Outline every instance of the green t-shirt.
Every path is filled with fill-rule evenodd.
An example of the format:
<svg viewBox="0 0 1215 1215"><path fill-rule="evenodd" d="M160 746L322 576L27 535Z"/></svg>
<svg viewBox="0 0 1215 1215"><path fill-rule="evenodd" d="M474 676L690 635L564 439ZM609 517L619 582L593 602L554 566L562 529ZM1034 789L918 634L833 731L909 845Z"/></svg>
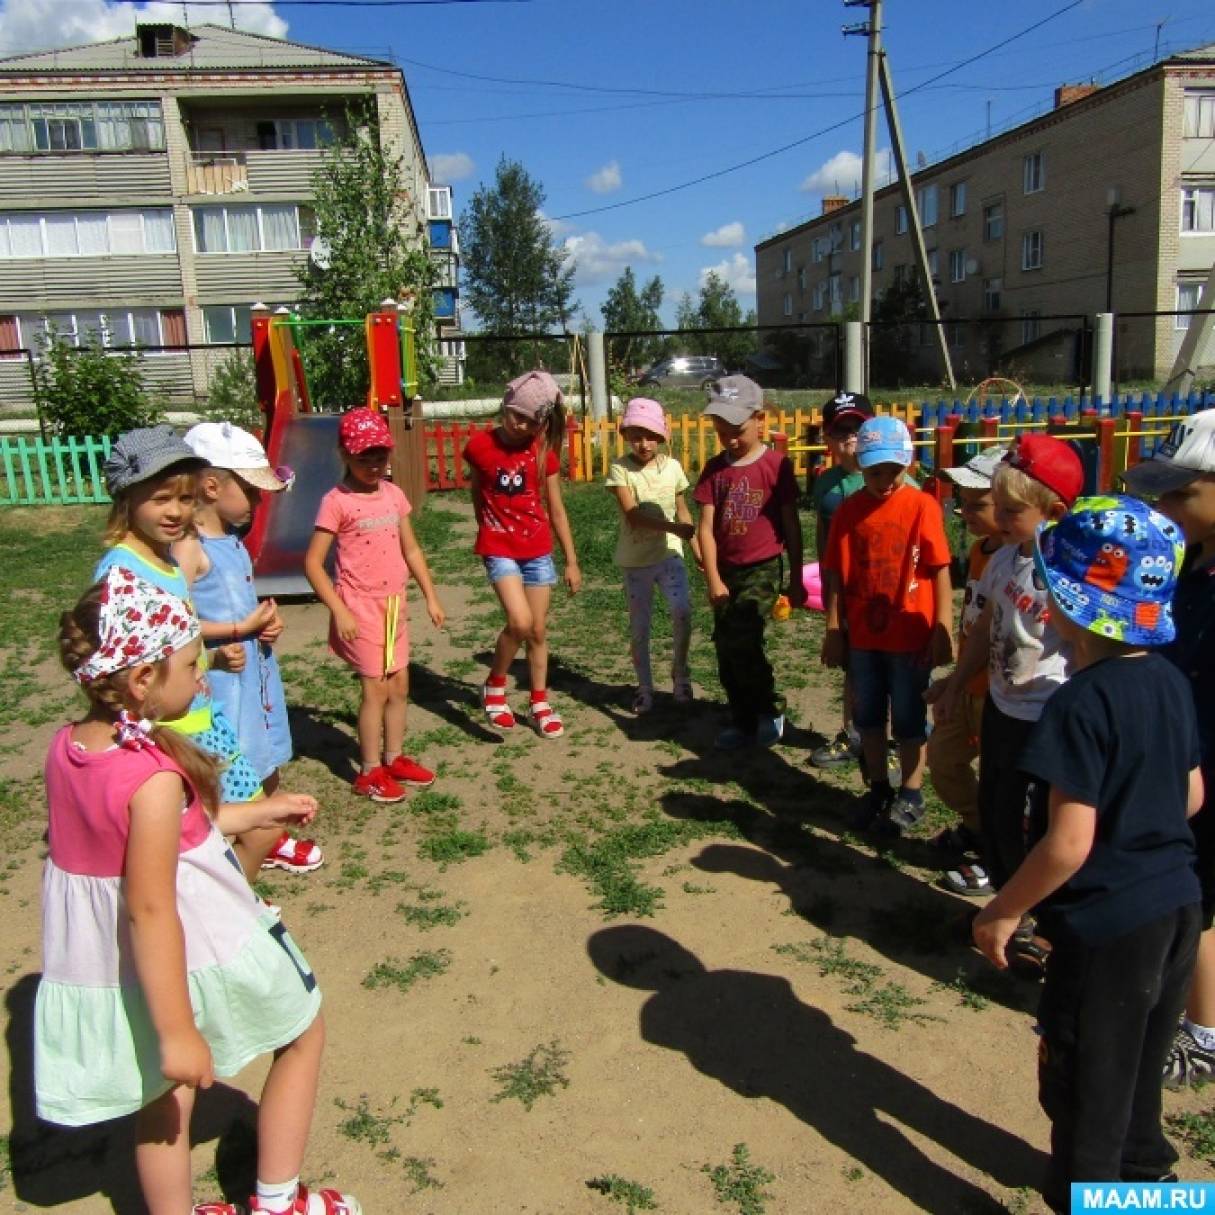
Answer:
<svg viewBox="0 0 1215 1215"><path fill-rule="evenodd" d="M844 499L863 487L863 475L859 472L848 472L840 465L833 465L814 480L811 496L813 505L822 522L825 535L829 530L832 517Z"/></svg>
<svg viewBox="0 0 1215 1215"><path fill-rule="evenodd" d="M640 466L630 453L612 461L605 482L606 488L627 487L642 510L659 515L668 522L674 521L677 499L688 487L689 483L680 463L672 457L659 454L646 466ZM626 569L659 563L671 555L682 556L683 542L673 534L635 527L622 517L615 555L615 562Z"/></svg>

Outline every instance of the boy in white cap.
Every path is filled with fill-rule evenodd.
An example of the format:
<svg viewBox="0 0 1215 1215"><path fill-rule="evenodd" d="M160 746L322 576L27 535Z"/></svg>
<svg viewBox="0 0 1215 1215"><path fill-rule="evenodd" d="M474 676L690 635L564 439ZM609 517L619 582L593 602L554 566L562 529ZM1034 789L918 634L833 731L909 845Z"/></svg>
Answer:
<svg viewBox="0 0 1215 1215"><path fill-rule="evenodd" d="M1187 547L1172 604L1176 631L1175 640L1161 651L1188 679L1196 710L1205 794L1203 806L1190 822L1196 841L1199 880L1202 890L1202 928L1195 971L1183 1022L1164 1070L1165 1083L1172 1087L1209 1081L1215 1074L1215 892L1215 706L1215 410L1207 410L1178 421L1150 459L1127 470L1123 477L1129 490L1142 497L1156 499L1156 508L1182 529Z"/></svg>

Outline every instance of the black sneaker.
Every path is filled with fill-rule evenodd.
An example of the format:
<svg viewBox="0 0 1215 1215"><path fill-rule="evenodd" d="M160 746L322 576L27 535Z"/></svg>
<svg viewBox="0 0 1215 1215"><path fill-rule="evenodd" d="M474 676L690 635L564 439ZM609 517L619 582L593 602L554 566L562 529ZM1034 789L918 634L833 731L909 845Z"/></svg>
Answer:
<svg viewBox="0 0 1215 1215"><path fill-rule="evenodd" d="M889 820L901 833L916 826L923 816L925 808L922 800L914 801L898 793L891 802L887 811Z"/></svg>
<svg viewBox="0 0 1215 1215"><path fill-rule="evenodd" d="M823 769L838 767L853 763L858 757L859 747L858 742L846 731L841 730L830 742L812 752L810 758L811 765Z"/></svg>
<svg viewBox="0 0 1215 1215"><path fill-rule="evenodd" d="M1201 1085L1211 1081L1215 1075L1215 1052L1202 1047L1186 1028L1179 1028L1163 1070L1163 1086L1173 1089Z"/></svg>
<svg viewBox="0 0 1215 1215"><path fill-rule="evenodd" d="M870 789L848 814L847 821L849 828L855 830L866 831L877 822L884 819L894 797L893 791L888 787L884 789Z"/></svg>

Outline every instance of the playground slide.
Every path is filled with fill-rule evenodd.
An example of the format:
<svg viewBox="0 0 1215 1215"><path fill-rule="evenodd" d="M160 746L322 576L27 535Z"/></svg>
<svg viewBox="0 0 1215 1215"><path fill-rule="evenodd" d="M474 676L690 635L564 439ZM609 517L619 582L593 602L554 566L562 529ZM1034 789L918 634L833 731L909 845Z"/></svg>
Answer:
<svg viewBox="0 0 1215 1215"><path fill-rule="evenodd" d="M288 597L313 594L303 570L304 555L313 532L315 519L321 499L342 477L343 469L338 452L337 432L340 414L300 414L286 419L276 462L291 467L295 474L295 482L290 492L264 496L262 508L268 514L260 550L254 562L256 593L260 596Z"/></svg>

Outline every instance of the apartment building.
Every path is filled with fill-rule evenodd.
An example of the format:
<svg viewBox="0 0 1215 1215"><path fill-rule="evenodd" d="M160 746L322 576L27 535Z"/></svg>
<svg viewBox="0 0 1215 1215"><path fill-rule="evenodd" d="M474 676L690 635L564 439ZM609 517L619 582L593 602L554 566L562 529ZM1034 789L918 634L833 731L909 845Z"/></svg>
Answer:
<svg viewBox="0 0 1215 1215"><path fill-rule="evenodd" d="M438 238L445 277L434 302L442 326L459 325L450 187L432 188L405 78L394 64L211 25L146 24L128 38L0 59L0 408L29 402L29 374L24 359L3 353L35 348L48 325L69 341L99 340L108 346L193 346L190 352L149 351L144 364L148 381L179 402L204 397L210 369L229 343L249 341L251 305L290 306L301 292L294 268L312 252L316 223L310 204L312 178L349 105L372 98L381 136L402 159L401 194L409 202L408 238L425 248ZM458 359L445 378L460 378Z"/></svg>
<svg viewBox="0 0 1215 1215"><path fill-rule="evenodd" d="M1173 56L1105 87L1082 85L1056 89L1053 110L912 174L934 284L959 379L971 381L999 370L1045 379L1062 378L1077 357L1079 318L1112 308L1117 313L1172 311L1198 307L1201 286L1215 261L1215 48L1214 44ZM827 196L822 214L755 245L759 323L828 321L860 298L860 202ZM1189 317L1120 318L1116 339L1120 374L1160 378L1169 373ZM917 270L900 188L891 184L876 193L872 259L874 297ZM916 357L921 375L940 374L930 334L924 334ZM1203 363L1215 369L1214 339L1202 354ZM984 325L949 324L963 319L985 321Z"/></svg>

